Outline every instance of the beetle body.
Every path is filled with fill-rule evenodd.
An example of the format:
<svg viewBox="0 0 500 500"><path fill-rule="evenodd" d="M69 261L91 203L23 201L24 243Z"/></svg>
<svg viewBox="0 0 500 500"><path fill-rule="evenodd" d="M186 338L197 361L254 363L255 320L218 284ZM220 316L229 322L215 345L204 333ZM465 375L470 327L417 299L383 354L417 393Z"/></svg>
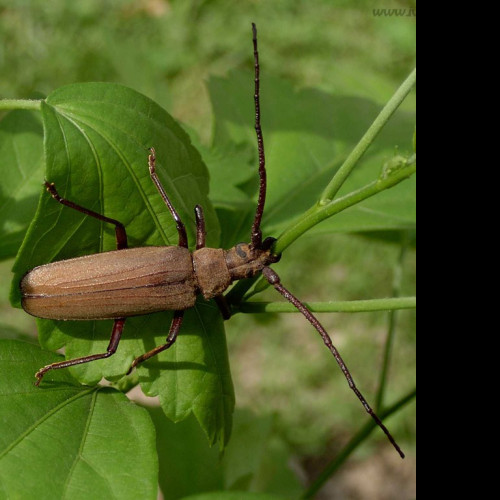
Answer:
<svg viewBox="0 0 500 500"><path fill-rule="evenodd" d="M229 250L206 248L197 249L192 254L187 248L176 246L134 248L112 251L55 262L37 267L27 273L21 280L22 306L30 314L39 318L62 320L97 320L121 318L169 310L185 310L194 306L197 295L201 293L207 300L221 295L234 280L253 276L274 259L270 255L270 251L251 252L248 245L240 244Z"/></svg>
<svg viewBox="0 0 500 500"><path fill-rule="evenodd" d="M37 267L26 274L21 282L22 306L29 313L38 317L52 319L85 320L111 319L136 315L147 314L168 309L186 309L193 306L196 298L191 253L183 247L168 246L124 249L65 260Z"/></svg>

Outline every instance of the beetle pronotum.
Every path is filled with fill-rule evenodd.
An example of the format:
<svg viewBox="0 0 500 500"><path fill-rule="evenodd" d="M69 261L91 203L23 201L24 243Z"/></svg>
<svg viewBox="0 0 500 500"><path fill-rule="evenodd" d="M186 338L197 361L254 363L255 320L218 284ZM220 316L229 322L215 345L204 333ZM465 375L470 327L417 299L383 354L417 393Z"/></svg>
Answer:
<svg viewBox="0 0 500 500"><path fill-rule="evenodd" d="M258 201L251 232L250 243L241 243L228 250L205 247L205 225L203 211L200 205L195 206L196 230L196 250L191 253L188 248L188 240L184 224L172 204L155 171L155 151L151 147L148 161L151 178L168 208L176 224L178 235L178 246L128 248L125 227L118 221L92 211L60 197L53 183L45 182L46 189L57 202L97 219L115 226L117 250L60 261L37 267L27 273L20 282L22 305L26 312L40 318L71 320L114 320L110 341L106 352L50 364L40 369L35 375L37 387L47 372L109 357L116 352L127 317L169 310L175 311L165 343L136 358L129 369L128 374L139 364L171 346L175 341L181 327L185 310L194 306L197 294L202 294L206 300L214 298L225 319L230 317L230 309L222 294L234 281L255 276L261 273L274 288L298 309L318 332L339 365L350 386L366 410L384 432L401 457L405 456L392 436L357 388L349 371L327 332L306 306L283 286L278 275L269 266L280 259L272 250L273 238L262 239L261 225L266 195L266 175L264 145L260 121L259 62L256 27L253 23L253 35L255 78L255 125L258 147L260 183Z"/></svg>

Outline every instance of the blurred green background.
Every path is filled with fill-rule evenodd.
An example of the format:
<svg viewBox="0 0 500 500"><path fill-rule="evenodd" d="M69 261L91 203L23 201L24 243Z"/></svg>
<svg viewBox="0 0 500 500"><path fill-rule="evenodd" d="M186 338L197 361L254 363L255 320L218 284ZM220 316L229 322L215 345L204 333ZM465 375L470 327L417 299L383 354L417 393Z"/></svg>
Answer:
<svg viewBox="0 0 500 500"><path fill-rule="evenodd" d="M329 93L367 97L383 105L415 65L415 16L374 16L373 8L416 9L416 2L387 0L307 0L246 1L212 0L87 0L83 2L59 0L0 0L0 98L26 98L44 95L67 83L87 81L117 81L149 96L199 135L203 143L210 145L213 129L212 111L206 84L211 75L223 75L252 67L250 22L258 24L263 82L267 75L285 78L298 88L315 87ZM302 479L313 478L366 419L358 403L314 331L296 314L269 317L238 315L226 325L238 406L253 409L257 414L274 415L275 432L288 446L292 460ZM401 248L385 240L343 234L317 235L305 238L289 249L278 269L285 284L303 300L344 300L384 297L392 294L393 272ZM318 498L405 499L414 496L414 404L388 423L410 457L402 464L381 434L364 446ZM387 313L321 315L364 393L371 399L375 393L387 323ZM387 397L389 404L415 385L415 313L403 312L398 315L397 335ZM20 332L34 331L34 323L24 312L10 309L7 298L11 261L0 263L0 323ZM415 294L415 253L412 248L404 257L402 295ZM413 95L402 105L406 109L414 109ZM267 300L280 300L271 291ZM9 167L0 162L0 171Z"/></svg>

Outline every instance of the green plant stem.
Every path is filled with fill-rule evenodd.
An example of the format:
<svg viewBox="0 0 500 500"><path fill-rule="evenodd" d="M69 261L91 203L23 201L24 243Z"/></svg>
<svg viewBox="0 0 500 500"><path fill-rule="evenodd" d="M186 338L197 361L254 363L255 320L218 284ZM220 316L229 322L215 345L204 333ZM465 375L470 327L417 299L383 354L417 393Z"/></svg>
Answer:
<svg viewBox="0 0 500 500"><path fill-rule="evenodd" d="M340 452L325 468L320 475L303 494L301 498L303 500L314 498L316 494L323 486L335 473L347 459L368 437L377 425L371 418ZM401 409L414 399L416 395L416 389L414 389L407 394L393 405L377 415L383 421Z"/></svg>
<svg viewBox="0 0 500 500"><path fill-rule="evenodd" d="M328 204L336 195L352 171L388 121L407 96L415 84L416 80L416 69L414 69L383 108L372 124L341 166L323 192L320 198L319 205Z"/></svg>
<svg viewBox="0 0 500 500"><path fill-rule="evenodd" d="M0 99L0 110L20 110L18 109L27 110L41 110L41 100L16 99Z"/></svg>
<svg viewBox="0 0 500 500"><path fill-rule="evenodd" d="M383 401L386 391L387 382L390 363L396 328L397 316L396 309L390 311L388 318L388 328L384 351L384 355L375 405L375 411L379 412L383 406ZM397 260L394 267L393 290L393 296L396 300L400 296L401 292L404 262L409 245L410 237L407 231L402 233L401 249Z"/></svg>
<svg viewBox="0 0 500 500"><path fill-rule="evenodd" d="M274 251L279 254L299 237L314 226L326 219L383 191L393 187L413 175L416 171L416 164L409 164L397 170L386 177L382 177L377 180L370 183L361 188L331 202L325 205L316 205L310 209L281 235L275 245Z"/></svg>
<svg viewBox="0 0 500 500"><path fill-rule="evenodd" d="M311 312L336 312L349 313L370 312L406 309L416 309L416 297L398 297L396 298L389 298L365 300L347 301L315 302L309 302L305 304ZM256 302L245 302L233 309L233 313L284 313L299 312L293 305L287 302Z"/></svg>

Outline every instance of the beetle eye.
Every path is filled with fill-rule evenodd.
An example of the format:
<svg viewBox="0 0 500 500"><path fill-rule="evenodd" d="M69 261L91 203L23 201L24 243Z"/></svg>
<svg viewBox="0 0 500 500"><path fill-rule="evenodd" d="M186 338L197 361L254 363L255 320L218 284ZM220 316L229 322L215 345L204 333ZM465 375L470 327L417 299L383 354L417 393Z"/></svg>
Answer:
<svg viewBox="0 0 500 500"><path fill-rule="evenodd" d="M269 250L276 240L277 239L272 237L268 237L262 242L261 249L262 250Z"/></svg>
<svg viewBox="0 0 500 500"><path fill-rule="evenodd" d="M273 254L271 255L272 259L272 263L276 263L280 261L282 256L281 252L280 254L276 254L276 255Z"/></svg>
<svg viewBox="0 0 500 500"><path fill-rule="evenodd" d="M237 255L243 259L246 259L247 257L247 252L243 248L248 246L244 243L240 243L235 246L236 253L239 254Z"/></svg>

